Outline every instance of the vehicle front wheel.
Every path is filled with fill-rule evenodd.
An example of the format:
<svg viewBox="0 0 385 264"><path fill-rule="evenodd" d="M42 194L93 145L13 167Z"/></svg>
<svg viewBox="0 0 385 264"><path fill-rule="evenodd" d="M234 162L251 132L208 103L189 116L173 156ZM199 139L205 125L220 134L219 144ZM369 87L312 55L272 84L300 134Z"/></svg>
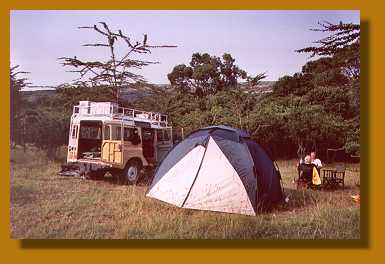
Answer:
<svg viewBox="0 0 385 264"><path fill-rule="evenodd" d="M123 171L121 177L121 182L124 184L136 184L139 178L141 169L140 163L136 161L130 161L126 166Z"/></svg>

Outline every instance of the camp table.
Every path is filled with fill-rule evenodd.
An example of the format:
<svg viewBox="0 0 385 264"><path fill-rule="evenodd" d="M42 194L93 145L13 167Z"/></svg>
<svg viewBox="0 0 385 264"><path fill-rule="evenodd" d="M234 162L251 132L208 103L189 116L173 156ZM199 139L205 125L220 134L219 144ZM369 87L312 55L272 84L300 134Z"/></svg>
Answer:
<svg viewBox="0 0 385 264"><path fill-rule="evenodd" d="M327 188L334 189L338 187L341 183L343 190L344 188L345 170L344 166L339 165L334 169L322 169L322 174L323 176L322 181L322 185L325 189Z"/></svg>

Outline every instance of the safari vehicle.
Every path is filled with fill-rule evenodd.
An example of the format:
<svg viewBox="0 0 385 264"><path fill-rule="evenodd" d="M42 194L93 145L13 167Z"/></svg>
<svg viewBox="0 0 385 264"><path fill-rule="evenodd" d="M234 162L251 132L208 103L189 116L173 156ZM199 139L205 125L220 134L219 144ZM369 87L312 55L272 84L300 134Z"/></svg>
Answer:
<svg viewBox="0 0 385 264"><path fill-rule="evenodd" d="M67 159L67 164L76 163L80 164L84 172L92 177L102 177L108 170L113 176L117 176L121 183L135 183L138 179L142 168L147 167L153 167L162 160L169 150L173 145L173 132L172 127L168 126L167 115L154 112L149 112L120 107L116 103L108 102L102 102L80 101L78 106L74 106L71 119Z"/></svg>

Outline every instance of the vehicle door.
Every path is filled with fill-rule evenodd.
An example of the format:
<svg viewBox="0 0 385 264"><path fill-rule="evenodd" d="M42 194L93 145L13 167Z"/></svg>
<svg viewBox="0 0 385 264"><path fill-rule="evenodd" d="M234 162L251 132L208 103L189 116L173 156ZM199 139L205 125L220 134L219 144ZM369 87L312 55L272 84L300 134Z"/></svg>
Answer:
<svg viewBox="0 0 385 264"><path fill-rule="evenodd" d="M122 148L122 126L119 124L105 124L103 128L103 132L102 155L102 161L115 164L122 165L123 161Z"/></svg>
<svg viewBox="0 0 385 264"><path fill-rule="evenodd" d="M67 162L74 162L77 160L78 146L79 127L79 124L72 124L70 128L69 138L68 149L67 158Z"/></svg>
<svg viewBox="0 0 385 264"><path fill-rule="evenodd" d="M124 162L126 162L130 159L135 157L141 159L143 163L144 163L142 159L143 154L142 151L141 137L139 133L139 129L135 127L124 126L123 137L123 152Z"/></svg>
<svg viewBox="0 0 385 264"><path fill-rule="evenodd" d="M156 138L156 160L158 163L162 161L167 154L170 149L172 148L173 144L172 128L162 128L156 130L157 135Z"/></svg>

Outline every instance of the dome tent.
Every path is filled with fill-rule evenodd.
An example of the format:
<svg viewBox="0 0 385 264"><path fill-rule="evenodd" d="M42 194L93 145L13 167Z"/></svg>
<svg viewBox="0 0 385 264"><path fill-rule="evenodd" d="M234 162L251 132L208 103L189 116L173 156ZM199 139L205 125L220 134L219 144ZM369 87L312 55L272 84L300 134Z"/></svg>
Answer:
<svg viewBox="0 0 385 264"><path fill-rule="evenodd" d="M196 130L172 149L157 168L154 178L145 196L154 198L184 208L215 211L251 215L255 215L260 206L265 207L282 199L282 192L279 175L272 161L258 144L252 140L248 134L241 130L224 126L213 126Z"/></svg>

